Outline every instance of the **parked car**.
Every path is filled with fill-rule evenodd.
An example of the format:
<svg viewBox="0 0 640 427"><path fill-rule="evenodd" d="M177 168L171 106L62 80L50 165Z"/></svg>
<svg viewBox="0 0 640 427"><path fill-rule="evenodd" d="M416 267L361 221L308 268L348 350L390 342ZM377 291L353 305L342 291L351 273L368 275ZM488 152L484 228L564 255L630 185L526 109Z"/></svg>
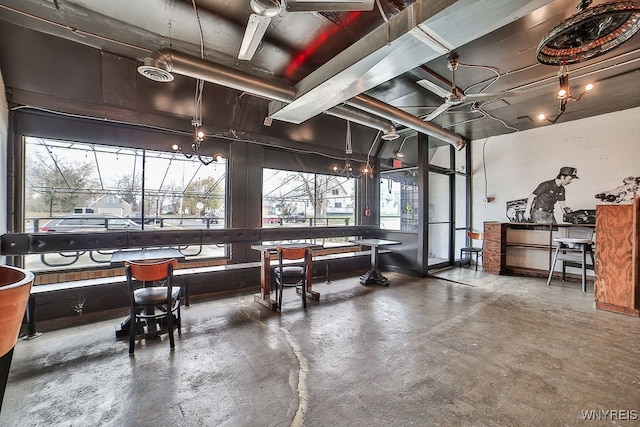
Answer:
<svg viewBox="0 0 640 427"><path fill-rule="evenodd" d="M134 222L138 224L142 224L142 213L140 212L131 212L125 217L127 218ZM149 216L145 215L144 222L146 224L154 224L159 223L162 218L163 217L157 216Z"/></svg>
<svg viewBox="0 0 640 427"><path fill-rule="evenodd" d="M285 222L289 222L302 223L306 222L307 219L305 214L303 213L294 213L289 216L285 217L284 220Z"/></svg>
<svg viewBox="0 0 640 427"><path fill-rule="evenodd" d="M134 222L129 219L114 215L106 214L69 214L67 215L54 217L39 228L41 232L96 232L135 229L141 229L140 225Z"/></svg>
<svg viewBox="0 0 640 427"><path fill-rule="evenodd" d="M267 216L263 218L263 223L266 224L282 224L282 218L278 216Z"/></svg>
<svg viewBox="0 0 640 427"><path fill-rule="evenodd" d="M215 214L211 213L205 213L202 218L203 222L207 222L215 224L218 224L219 220L217 216Z"/></svg>

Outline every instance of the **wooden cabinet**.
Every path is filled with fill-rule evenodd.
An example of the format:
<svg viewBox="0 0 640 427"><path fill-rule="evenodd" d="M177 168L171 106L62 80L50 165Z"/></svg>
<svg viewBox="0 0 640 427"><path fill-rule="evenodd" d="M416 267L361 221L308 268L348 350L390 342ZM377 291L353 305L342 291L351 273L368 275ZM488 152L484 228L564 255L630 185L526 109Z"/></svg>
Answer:
<svg viewBox="0 0 640 427"><path fill-rule="evenodd" d="M484 222L483 261L483 265L484 271L494 274L504 274L506 270L506 248L507 224L498 222Z"/></svg>
<svg viewBox="0 0 640 427"><path fill-rule="evenodd" d="M597 309L616 312L634 316L640 316L640 299L638 269L639 251L639 214L640 204L636 195L633 204L627 205L597 205L596 210L596 260L594 294L595 305Z"/></svg>

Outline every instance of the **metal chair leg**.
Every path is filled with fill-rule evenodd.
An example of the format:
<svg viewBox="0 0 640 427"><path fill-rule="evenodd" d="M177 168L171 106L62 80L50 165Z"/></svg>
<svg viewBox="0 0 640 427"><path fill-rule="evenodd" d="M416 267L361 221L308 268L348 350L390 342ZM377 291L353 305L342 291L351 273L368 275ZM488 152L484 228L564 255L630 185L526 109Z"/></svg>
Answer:
<svg viewBox="0 0 640 427"><path fill-rule="evenodd" d="M550 286L550 284L554 270L556 264L559 251L560 251L561 243L558 243L554 255L550 269L549 275L547 281L547 286Z"/></svg>

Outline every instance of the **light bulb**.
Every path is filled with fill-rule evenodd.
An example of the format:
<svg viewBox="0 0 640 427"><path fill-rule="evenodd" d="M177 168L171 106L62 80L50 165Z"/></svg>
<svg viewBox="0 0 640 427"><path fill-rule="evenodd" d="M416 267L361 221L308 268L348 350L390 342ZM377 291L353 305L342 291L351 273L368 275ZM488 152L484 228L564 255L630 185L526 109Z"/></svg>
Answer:
<svg viewBox="0 0 640 427"><path fill-rule="evenodd" d="M540 121L542 121L546 119L547 117L548 116L544 113L540 113L537 115L537 119Z"/></svg>
<svg viewBox="0 0 640 427"><path fill-rule="evenodd" d="M594 87L595 86L591 83L587 83L589 84L585 85L584 89L585 91L589 91L593 89Z"/></svg>

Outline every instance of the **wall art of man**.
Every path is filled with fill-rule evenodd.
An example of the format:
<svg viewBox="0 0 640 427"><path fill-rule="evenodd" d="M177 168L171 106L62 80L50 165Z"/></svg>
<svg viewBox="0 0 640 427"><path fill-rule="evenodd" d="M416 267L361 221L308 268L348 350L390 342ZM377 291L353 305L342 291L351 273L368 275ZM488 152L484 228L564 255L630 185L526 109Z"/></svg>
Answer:
<svg viewBox="0 0 640 427"><path fill-rule="evenodd" d="M530 196L528 197L524 215L525 220L530 220L536 223L556 223L554 212L556 202L562 210L567 213L572 210L565 205L565 186L569 184L575 179L580 179L577 175L577 169L573 167L562 167L559 172L557 178L540 183Z"/></svg>

